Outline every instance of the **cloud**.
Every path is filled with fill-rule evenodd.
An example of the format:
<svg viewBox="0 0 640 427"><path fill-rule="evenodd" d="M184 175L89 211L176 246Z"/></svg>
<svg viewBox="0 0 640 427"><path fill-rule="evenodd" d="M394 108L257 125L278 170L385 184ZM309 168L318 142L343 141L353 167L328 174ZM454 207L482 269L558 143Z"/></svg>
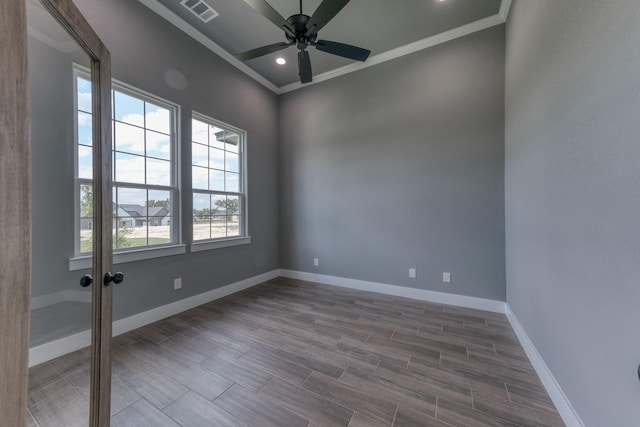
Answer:
<svg viewBox="0 0 640 427"><path fill-rule="evenodd" d="M89 114L92 110L92 97L91 92L82 92L78 91L77 97L78 109L82 111L89 112Z"/></svg>
<svg viewBox="0 0 640 427"><path fill-rule="evenodd" d="M115 158L115 180L119 182L167 186L171 186L171 165L169 161L150 159L146 159L142 156L130 155L120 153L116 153ZM145 180L145 168L146 170L146 183Z"/></svg>
<svg viewBox="0 0 640 427"><path fill-rule="evenodd" d="M145 132L144 128L145 118L140 114L127 114L123 116L121 121L116 121L114 133L115 143L116 150L135 154L145 154L145 141L146 143L146 155L169 160L171 159L171 148L169 132L171 128L169 110L159 110L147 113L146 118L147 131ZM159 133L158 130L167 133Z"/></svg>

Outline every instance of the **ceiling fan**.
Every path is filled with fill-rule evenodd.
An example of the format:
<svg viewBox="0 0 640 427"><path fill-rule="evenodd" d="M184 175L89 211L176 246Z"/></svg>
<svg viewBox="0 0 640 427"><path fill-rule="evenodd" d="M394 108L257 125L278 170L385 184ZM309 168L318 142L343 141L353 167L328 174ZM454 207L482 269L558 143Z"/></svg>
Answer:
<svg viewBox="0 0 640 427"><path fill-rule="evenodd" d="M238 59L245 61L285 49L294 45L299 49L298 56L298 63L299 75L301 83L308 83L312 81L312 71L309 52L305 49L309 46L313 46L318 50L350 59L361 61L365 61L370 54L369 50L346 44L327 40L317 40L318 31L324 27L350 0L324 0L319 6L313 15L309 16L302 13L302 0L300 0L300 13L291 16L286 20L265 0L243 0L249 5L277 26L284 31L287 41L273 44L250 50L236 55Z"/></svg>

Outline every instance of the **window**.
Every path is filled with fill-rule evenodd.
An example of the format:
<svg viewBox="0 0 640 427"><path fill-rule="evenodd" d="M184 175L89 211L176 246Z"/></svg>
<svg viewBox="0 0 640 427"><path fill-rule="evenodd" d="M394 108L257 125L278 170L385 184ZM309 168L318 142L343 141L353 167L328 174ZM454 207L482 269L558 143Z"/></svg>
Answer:
<svg viewBox="0 0 640 427"><path fill-rule="evenodd" d="M221 240L235 240L247 237L246 210L245 153L244 147L246 136L245 132L194 112L192 120L192 179L193 201L193 242L199 242Z"/></svg>
<svg viewBox="0 0 640 427"><path fill-rule="evenodd" d="M159 247L178 243L179 235L174 218L178 201L177 164L175 151L177 106L117 82L113 82L112 98L113 168L113 235L114 251L119 252L135 249ZM90 254L92 248L92 207L93 201L92 182L91 85L89 74L77 67L74 73L76 85L77 190L79 211L79 219L77 227L76 255Z"/></svg>

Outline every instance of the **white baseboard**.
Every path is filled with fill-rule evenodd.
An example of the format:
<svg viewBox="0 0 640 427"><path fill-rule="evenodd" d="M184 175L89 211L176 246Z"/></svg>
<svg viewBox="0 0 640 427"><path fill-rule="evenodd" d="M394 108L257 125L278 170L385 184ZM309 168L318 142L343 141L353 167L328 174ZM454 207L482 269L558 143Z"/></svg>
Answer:
<svg viewBox="0 0 640 427"><path fill-rule="evenodd" d="M92 296L90 291L72 290L64 290L31 298L30 306L30 310L34 310L58 303L67 301L68 302L76 302L91 303Z"/></svg>
<svg viewBox="0 0 640 427"><path fill-rule="evenodd" d="M550 370L537 350L534 344L528 336L525 330L508 304L505 304L505 314L535 370L554 404L567 427L586 427L566 396Z"/></svg>
<svg viewBox="0 0 640 427"><path fill-rule="evenodd" d="M274 270L269 272L190 297L162 306L113 322L113 337L163 319L209 302L249 288L279 276L279 270ZM29 352L29 367L37 365L88 346L91 342L91 332L87 330L64 338L31 348Z"/></svg>
<svg viewBox="0 0 640 427"><path fill-rule="evenodd" d="M256 276L200 294L190 297L159 307L113 322L113 337L185 311L198 306L244 290L269 280L279 277L279 270L274 270L269 272Z"/></svg>
<svg viewBox="0 0 640 427"><path fill-rule="evenodd" d="M338 277L305 272L280 269L280 276L288 278L296 279L347 288L361 290L402 297L432 302L482 310L504 314L505 303L500 301L486 299L426 290L359 280Z"/></svg>

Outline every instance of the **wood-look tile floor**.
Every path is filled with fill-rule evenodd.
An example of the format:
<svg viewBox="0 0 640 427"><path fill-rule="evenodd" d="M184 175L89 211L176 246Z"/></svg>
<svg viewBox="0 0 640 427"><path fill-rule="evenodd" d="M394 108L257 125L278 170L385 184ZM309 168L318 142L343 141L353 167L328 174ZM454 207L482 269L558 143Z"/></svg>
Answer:
<svg viewBox="0 0 640 427"><path fill-rule="evenodd" d="M290 427L347 426L564 426L504 315L279 278L125 334L113 339L112 426L283 426ZM30 369L29 423L35 426L86 426L88 418L89 350L85 349Z"/></svg>

